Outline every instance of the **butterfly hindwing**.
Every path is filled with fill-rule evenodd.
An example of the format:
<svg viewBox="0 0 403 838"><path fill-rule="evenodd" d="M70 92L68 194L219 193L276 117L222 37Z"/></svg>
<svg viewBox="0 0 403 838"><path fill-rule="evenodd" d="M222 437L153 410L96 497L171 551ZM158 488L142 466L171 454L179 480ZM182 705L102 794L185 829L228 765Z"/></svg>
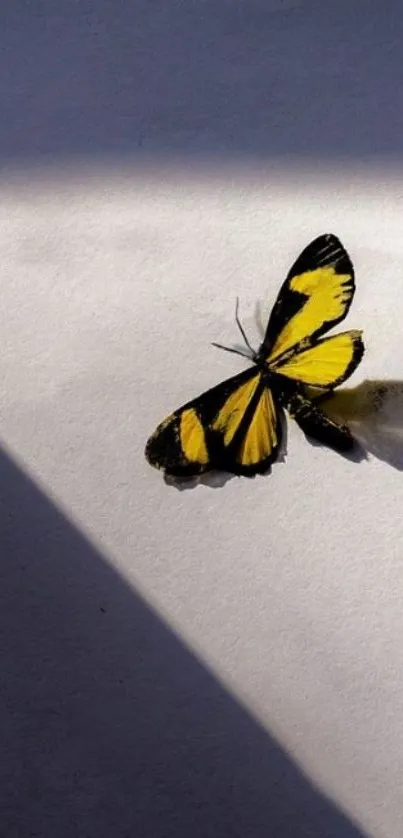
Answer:
<svg viewBox="0 0 403 838"><path fill-rule="evenodd" d="M348 311L355 291L353 266L347 253L337 237L332 234L326 234L317 238L303 251L294 264L284 282L272 311L260 353L269 363L295 347L309 345L344 318Z"/></svg>
<svg viewBox="0 0 403 838"><path fill-rule="evenodd" d="M362 331L352 330L319 340L311 347L294 353L282 360L274 361L271 367L273 371L307 385L322 388L333 388L344 382L354 371L361 359L364 352L364 347L362 339Z"/></svg>
<svg viewBox="0 0 403 838"><path fill-rule="evenodd" d="M168 474L179 476L197 475L215 468L235 473L252 475L266 470L276 457L281 440L281 418L271 392L265 387L259 370L251 368L208 391L176 411L161 423L147 443L146 456L151 464L162 469Z"/></svg>
<svg viewBox="0 0 403 838"><path fill-rule="evenodd" d="M235 452L235 473L252 476L257 473L264 473L277 458L282 439L282 413L274 398L272 391L262 382L254 410L245 426L237 448Z"/></svg>

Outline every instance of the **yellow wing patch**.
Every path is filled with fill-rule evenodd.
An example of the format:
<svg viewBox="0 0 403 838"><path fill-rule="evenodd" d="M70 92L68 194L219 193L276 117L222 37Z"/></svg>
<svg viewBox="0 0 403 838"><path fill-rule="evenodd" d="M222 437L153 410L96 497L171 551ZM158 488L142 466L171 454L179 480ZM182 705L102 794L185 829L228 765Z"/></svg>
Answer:
<svg viewBox="0 0 403 838"><path fill-rule="evenodd" d="M212 424L213 430L223 433L223 441L225 446L229 445L238 429L247 408L256 391L260 377L258 374L248 381L240 385L226 400L217 414Z"/></svg>
<svg viewBox="0 0 403 838"><path fill-rule="evenodd" d="M277 427L277 416L272 394L267 388L264 388L244 438L240 446L237 456L237 461L244 467L252 467L272 456L279 443Z"/></svg>
<svg viewBox="0 0 403 838"><path fill-rule="evenodd" d="M205 440L204 429L193 407L182 412L180 419L179 435L182 453L189 463L198 463L204 466L208 461L208 453Z"/></svg>
<svg viewBox="0 0 403 838"><path fill-rule="evenodd" d="M281 359L270 364L270 369L275 372L308 385L324 388L336 386L346 380L352 373L358 364L364 351L364 347L361 337L362 331L352 330L319 341L312 347L294 354L282 363Z"/></svg>
<svg viewBox="0 0 403 838"><path fill-rule="evenodd" d="M337 273L333 267L327 266L305 272L292 278L286 293L302 295L306 299L299 311L290 318L278 336L268 358L269 363L322 329L326 323L338 321L343 317L353 295L353 286L351 274Z"/></svg>

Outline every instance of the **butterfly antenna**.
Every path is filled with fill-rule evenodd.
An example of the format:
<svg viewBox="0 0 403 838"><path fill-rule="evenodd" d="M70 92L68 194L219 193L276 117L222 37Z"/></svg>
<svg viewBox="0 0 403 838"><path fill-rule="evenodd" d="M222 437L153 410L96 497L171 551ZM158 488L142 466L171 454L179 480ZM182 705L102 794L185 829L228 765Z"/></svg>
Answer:
<svg viewBox="0 0 403 838"><path fill-rule="evenodd" d="M239 318L238 312L239 310L239 299L237 296L236 301L235 316L236 322L246 345L250 351L253 357L255 356L255 353L250 344L244 330Z"/></svg>
<svg viewBox="0 0 403 838"><path fill-rule="evenodd" d="M213 343L211 345L215 347L231 353L239 355L246 358L250 361L250 356L240 350L234 349L215 342L211 342Z"/></svg>

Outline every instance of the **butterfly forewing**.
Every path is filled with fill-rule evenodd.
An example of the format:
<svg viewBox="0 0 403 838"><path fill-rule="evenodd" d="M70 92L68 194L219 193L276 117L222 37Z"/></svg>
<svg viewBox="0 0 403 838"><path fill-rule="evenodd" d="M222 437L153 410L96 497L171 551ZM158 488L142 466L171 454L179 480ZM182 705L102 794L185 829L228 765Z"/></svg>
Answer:
<svg viewBox="0 0 403 838"><path fill-rule="evenodd" d="M313 241L302 253L292 267L282 287L270 317L264 341L260 351L266 358L269 364L295 347L313 342L346 316L355 290L353 266L347 253L336 236L327 233Z"/></svg>

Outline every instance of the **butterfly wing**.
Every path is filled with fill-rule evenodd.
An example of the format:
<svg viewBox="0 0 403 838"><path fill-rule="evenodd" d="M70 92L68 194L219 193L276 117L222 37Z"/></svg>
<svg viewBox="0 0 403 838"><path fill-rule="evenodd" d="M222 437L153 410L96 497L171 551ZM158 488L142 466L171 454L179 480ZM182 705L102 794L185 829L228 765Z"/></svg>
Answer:
<svg viewBox="0 0 403 838"><path fill-rule="evenodd" d="M272 394L264 385L260 371L252 368L224 382L178 409L160 424L146 444L146 457L152 465L163 470L168 474L179 476L197 475L215 468L238 474L252 475L265 471L276 458L281 439L281 416Z"/></svg>
<svg viewBox="0 0 403 838"><path fill-rule="evenodd" d="M353 267L349 256L337 237L332 234L325 234L314 240L300 255L291 269L282 287L270 317L265 337L260 352L270 365L273 361L296 347L309 345L343 319L346 315L351 304L355 288Z"/></svg>
<svg viewBox="0 0 403 838"><path fill-rule="evenodd" d="M354 371L362 358L364 351L364 346L361 335L362 331L352 330L319 340L312 346L304 350L291 353L276 360L271 365L271 370L288 378L316 388L332 389L344 382Z"/></svg>
<svg viewBox="0 0 403 838"><path fill-rule="evenodd" d="M266 386L260 372L253 381L254 391L245 410L241 410L235 431L233 432L234 415L232 411L232 401L238 402L238 390L231 395L223 405L217 414L212 425L213 430L222 434L225 447L223 466L227 471L248 476L253 476L258 473L264 473L277 458L282 438L282 416L281 411L274 398L271 390Z"/></svg>

